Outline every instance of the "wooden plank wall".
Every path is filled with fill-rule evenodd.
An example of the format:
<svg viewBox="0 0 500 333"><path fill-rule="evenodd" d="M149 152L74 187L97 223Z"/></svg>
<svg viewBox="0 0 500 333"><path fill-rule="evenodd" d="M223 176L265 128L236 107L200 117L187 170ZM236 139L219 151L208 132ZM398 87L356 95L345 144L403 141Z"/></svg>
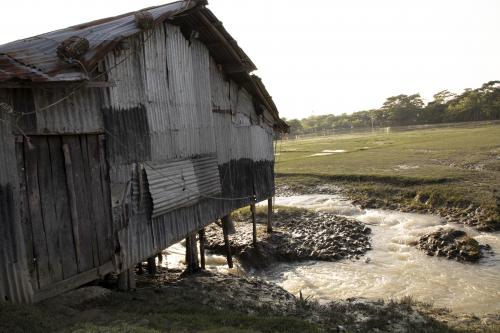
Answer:
<svg viewBox="0 0 500 333"><path fill-rule="evenodd" d="M22 207L25 214L23 220L24 241L28 250L29 268L35 289L40 290L51 288L55 283L67 280L80 274L108 264L113 258L113 244L110 195L104 148L103 138L97 135L69 135L67 136L31 136L29 145L26 139L18 143L18 162L25 170L21 184L21 192L27 204Z"/></svg>
<svg viewBox="0 0 500 333"><path fill-rule="evenodd" d="M0 226L0 302L29 302L32 300L33 292L29 279L20 223L21 219L19 207L20 200L19 195L19 185L16 168L17 169L15 154L15 138L12 134L9 115L0 111ZM0 101L6 101L4 92L0 88Z"/></svg>

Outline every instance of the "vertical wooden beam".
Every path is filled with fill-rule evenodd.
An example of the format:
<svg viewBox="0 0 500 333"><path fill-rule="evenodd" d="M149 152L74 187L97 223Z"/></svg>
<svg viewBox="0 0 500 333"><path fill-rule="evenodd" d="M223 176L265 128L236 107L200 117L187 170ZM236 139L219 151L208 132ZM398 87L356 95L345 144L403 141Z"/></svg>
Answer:
<svg viewBox="0 0 500 333"><path fill-rule="evenodd" d="M189 273L193 273L199 271L200 267L199 266L197 249L196 242L196 233L191 233L186 236L186 266L187 264L186 271Z"/></svg>
<svg viewBox="0 0 500 333"><path fill-rule="evenodd" d="M147 269L149 274L151 275L155 275L156 273L156 265L155 256L154 256L147 259Z"/></svg>
<svg viewBox="0 0 500 333"><path fill-rule="evenodd" d="M233 263L232 258L231 249L229 241L229 227L231 224L231 215L227 215L222 218L222 224L224 239L226 249L226 253L228 266L229 268L233 268Z"/></svg>
<svg viewBox="0 0 500 333"><path fill-rule="evenodd" d="M118 286L118 290L123 291L133 290L136 289L136 278L134 269L129 269L124 271L118 275L118 283L117 281Z"/></svg>
<svg viewBox="0 0 500 333"><path fill-rule="evenodd" d="M127 291L128 289L128 270L123 272L118 275L118 279L117 284L118 290L123 291Z"/></svg>
<svg viewBox="0 0 500 333"><path fill-rule="evenodd" d="M128 286L129 290L135 290L136 288L136 277L134 269L129 269L127 274L128 278Z"/></svg>
<svg viewBox="0 0 500 333"><path fill-rule="evenodd" d="M201 269L205 270L206 269L205 260L205 229L203 228L198 232L200 256L200 261Z"/></svg>
<svg viewBox="0 0 500 333"><path fill-rule="evenodd" d="M273 232L272 223L273 205L272 198L268 198L268 202L267 221L267 233L271 233Z"/></svg>
<svg viewBox="0 0 500 333"><path fill-rule="evenodd" d="M78 269L78 271L82 271L80 269L81 254L80 249L79 221L79 217L78 214L76 192L75 186L73 178L73 170L71 156L68 143L64 143L62 146L65 164L67 181L68 194L70 207L70 211L72 226L72 231Z"/></svg>
<svg viewBox="0 0 500 333"><path fill-rule="evenodd" d="M255 212L256 214L256 209L255 204L251 204L250 207L252 219L252 233L253 237L252 242L253 240L253 246L256 247L257 243L257 236L256 221Z"/></svg>
<svg viewBox="0 0 500 333"><path fill-rule="evenodd" d="M138 263L136 267L137 269L137 274L140 275L144 274L144 271L142 262L140 263Z"/></svg>

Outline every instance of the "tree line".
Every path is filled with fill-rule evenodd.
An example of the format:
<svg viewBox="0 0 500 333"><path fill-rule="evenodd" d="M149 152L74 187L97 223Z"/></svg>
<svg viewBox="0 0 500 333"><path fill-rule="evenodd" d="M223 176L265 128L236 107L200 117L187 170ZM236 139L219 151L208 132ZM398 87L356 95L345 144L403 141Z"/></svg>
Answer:
<svg viewBox="0 0 500 333"><path fill-rule="evenodd" d="M290 134L305 134L340 129L351 129L430 124L487 120L500 120L500 81L490 81L475 89L465 89L463 93L458 95L446 90L440 91L433 96L433 100L426 104L419 94L407 95L403 94L387 98L381 108L356 112L352 114L311 116L300 120L296 119L285 120L290 126Z"/></svg>

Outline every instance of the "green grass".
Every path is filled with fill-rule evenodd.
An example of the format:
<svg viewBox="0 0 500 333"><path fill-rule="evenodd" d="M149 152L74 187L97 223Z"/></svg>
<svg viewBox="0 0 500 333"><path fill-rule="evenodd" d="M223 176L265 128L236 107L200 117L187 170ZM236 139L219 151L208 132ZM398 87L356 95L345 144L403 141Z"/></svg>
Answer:
<svg viewBox="0 0 500 333"><path fill-rule="evenodd" d="M173 332L200 332L204 333L221 332L249 333L312 332L320 333L325 331L322 327L302 319L261 313L255 314L247 314L233 310L228 307L216 309L210 306L201 304L202 296L193 291L180 294L164 293L160 290L147 289L134 292L120 293L116 292L109 296L97 301L90 302L70 310L66 307L57 308L38 305L33 306L0 304L0 332L21 333L69 332L78 333L105 333L123 332L146 333Z"/></svg>
<svg viewBox="0 0 500 333"><path fill-rule="evenodd" d="M330 182L385 200L404 200L411 201L418 193L430 197L429 205L436 207L448 206L455 207L463 207L472 204L490 211L490 224L498 223L500 194L495 190L500 188L500 124L489 124L478 126L472 124L459 127L416 130L403 132L347 134L299 140L282 141L278 144L276 160L277 183L300 187L309 184ZM325 156L311 156L325 150L346 150L342 153L335 153Z"/></svg>

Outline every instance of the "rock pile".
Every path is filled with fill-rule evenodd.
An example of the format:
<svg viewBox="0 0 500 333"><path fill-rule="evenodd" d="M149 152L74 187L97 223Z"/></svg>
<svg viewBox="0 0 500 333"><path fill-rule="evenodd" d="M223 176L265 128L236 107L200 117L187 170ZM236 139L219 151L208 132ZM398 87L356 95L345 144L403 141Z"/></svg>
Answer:
<svg viewBox="0 0 500 333"><path fill-rule="evenodd" d="M446 229L440 228L439 230L422 236L419 240L417 247L427 253L427 255L445 257L449 259L455 259L459 261L476 261L483 257L482 250L488 250L490 245L481 245L474 239L468 236L464 231L453 229Z"/></svg>
<svg viewBox="0 0 500 333"><path fill-rule="evenodd" d="M276 212L274 218L275 233L267 234L263 225L258 225L258 243L256 249L252 245L252 225L250 221L244 221L236 222L236 234L230 236L230 243L233 253L240 256L240 261L253 267L262 268L275 261L315 260L332 261L344 259L358 259L367 251L371 249L369 234L371 230L361 222L332 214L302 209L282 210ZM221 230L217 225L213 225L206 230L206 248L217 253L225 253L224 243Z"/></svg>

